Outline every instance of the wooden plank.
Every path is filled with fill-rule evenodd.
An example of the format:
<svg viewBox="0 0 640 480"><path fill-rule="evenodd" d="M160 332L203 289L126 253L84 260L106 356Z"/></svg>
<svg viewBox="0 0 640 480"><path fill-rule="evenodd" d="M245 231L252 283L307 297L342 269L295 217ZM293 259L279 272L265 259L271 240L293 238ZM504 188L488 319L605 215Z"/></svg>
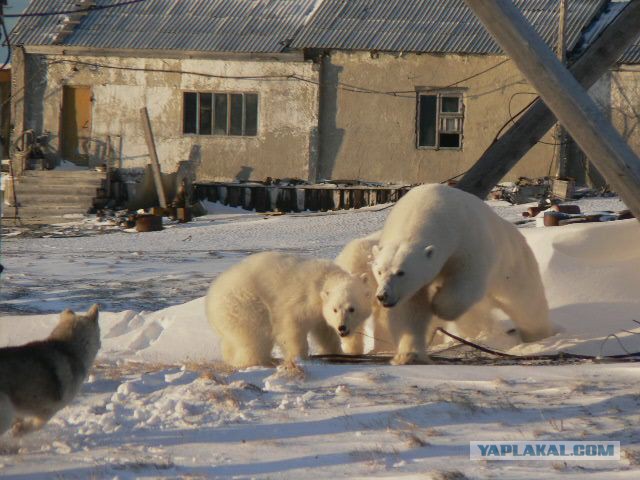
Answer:
<svg viewBox="0 0 640 480"><path fill-rule="evenodd" d="M140 111L146 142L148 147L155 184L160 206L164 209L168 207L162 182L161 171L152 130L147 108L143 107Z"/></svg>
<svg viewBox="0 0 640 480"><path fill-rule="evenodd" d="M544 135L556 121L554 115L539 98L514 124L510 129L489 147L476 163L462 178L457 187L485 199L491 190L513 167ZM571 67L571 71L584 87L590 87L613 66L623 53L633 42L640 32L640 2L636 1L628 4L624 9Z"/></svg>

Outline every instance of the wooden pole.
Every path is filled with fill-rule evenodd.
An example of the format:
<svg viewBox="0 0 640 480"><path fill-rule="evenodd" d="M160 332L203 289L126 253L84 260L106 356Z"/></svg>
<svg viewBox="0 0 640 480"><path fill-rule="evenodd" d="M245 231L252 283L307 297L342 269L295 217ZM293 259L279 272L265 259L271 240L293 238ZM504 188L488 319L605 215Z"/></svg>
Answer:
<svg viewBox="0 0 640 480"><path fill-rule="evenodd" d="M548 106L626 204L636 217L640 219L640 160L603 114L597 105L569 72L558 60L510 0L465 0L503 49L508 54L530 83L538 92Z"/></svg>
<svg viewBox="0 0 640 480"><path fill-rule="evenodd" d="M566 29L566 14L567 0L560 0L559 7L559 25L558 29L557 52L557 57L561 63L565 63L566 59L566 37L565 33Z"/></svg>
<svg viewBox="0 0 640 480"><path fill-rule="evenodd" d="M513 125L483 153L481 157L463 177L456 186L461 189L484 199L491 190L552 127L556 120L553 114L541 99L537 99L533 105L515 121ZM601 33L598 37L569 69L585 88L589 88L612 67L624 52L633 42L640 33L640 0L628 3L619 14Z"/></svg>
<svg viewBox="0 0 640 480"><path fill-rule="evenodd" d="M111 143L112 140L110 135L107 135L106 161L106 196L109 200L111 197L111 189L112 167L112 159L113 149Z"/></svg>
<svg viewBox="0 0 640 480"><path fill-rule="evenodd" d="M565 177L567 174L567 161L565 153L566 149L564 144L567 137L566 133L560 123L556 123L555 132L555 157L558 177ZM558 13L559 21L558 31L557 50L556 54L559 61L564 65L566 64L566 37L565 33L566 27L566 16L567 0L560 0Z"/></svg>
<svg viewBox="0 0 640 480"><path fill-rule="evenodd" d="M164 189L162 182L161 171L150 121L147 108L143 107L140 111L146 142L148 147L155 184L160 206L164 209L167 209L167 204Z"/></svg>

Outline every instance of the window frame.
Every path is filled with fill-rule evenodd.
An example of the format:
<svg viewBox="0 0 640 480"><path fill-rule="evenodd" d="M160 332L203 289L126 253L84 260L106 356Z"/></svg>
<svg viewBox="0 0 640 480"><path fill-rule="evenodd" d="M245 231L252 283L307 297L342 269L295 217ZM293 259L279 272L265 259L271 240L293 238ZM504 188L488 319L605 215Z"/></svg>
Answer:
<svg viewBox="0 0 640 480"><path fill-rule="evenodd" d="M416 113L415 136L416 148L420 150L448 150L459 151L463 149L465 110L465 89L448 89L416 88ZM420 135L421 129L421 102L423 96L429 96L436 97L435 139L435 145L420 145L421 141ZM442 112L442 97L457 97L459 107L458 112ZM459 135L459 145L455 147L440 146L440 134L452 134ZM457 119L459 123L458 131L448 131L442 128L442 121L448 119Z"/></svg>
<svg viewBox="0 0 640 480"><path fill-rule="evenodd" d="M253 138L258 137L260 132L260 96L259 92L251 91L220 91L198 90L182 90L181 129L182 136L214 137ZM212 94L211 111L211 133L205 134L200 134L200 98L201 94ZM231 95L242 95L242 134L231 134ZM185 132L185 94L192 93L196 94L196 117L195 121L196 129L196 133L189 133ZM215 133L215 121L216 103L215 98L219 95L225 95L227 100L226 103L227 107L226 118L226 134ZM246 135L246 95L254 95L257 97L256 102L256 126L254 135Z"/></svg>

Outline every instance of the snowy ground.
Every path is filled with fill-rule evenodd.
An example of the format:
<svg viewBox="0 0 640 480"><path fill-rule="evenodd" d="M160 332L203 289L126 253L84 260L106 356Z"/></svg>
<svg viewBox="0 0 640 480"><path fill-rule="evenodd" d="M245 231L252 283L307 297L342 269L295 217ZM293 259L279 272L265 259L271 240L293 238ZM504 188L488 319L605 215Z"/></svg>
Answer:
<svg viewBox="0 0 640 480"><path fill-rule="evenodd" d="M397 367L374 365L330 365L310 360L298 371L257 368L235 373L221 364L217 340L205 321L201 297L214 276L252 252L275 249L322 257L334 257L348 240L380 229L390 209L379 209L273 217L222 209L189 225L172 226L162 232L97 234L102 227L78 225L38 232L5 231L1 239L3 272L0 296L0 347L44 337L57 321L53 313L69 306L82 312L95 302L101 303L102 348L96 368L74 403L60 412L42 431L19 440L7 436L0 438L0 477L20 479L45 478L375 478L638 478L640 459L640 371L634 363L592 363L546 366L518 365L504 366L436 365ZM518 346L510 336L483 340L512 353L571 352L608 355L640 350L640 297L640 230L634 220L594 225L522 229L540 263L558 335L537 344ZM471 440L619 440L624 458L618 462L470 462L468 445ZM624 208L616 199L589 199L578 202L587 211ZM512 221L520 220L525 207L492 202L496 212Z"/></svg>

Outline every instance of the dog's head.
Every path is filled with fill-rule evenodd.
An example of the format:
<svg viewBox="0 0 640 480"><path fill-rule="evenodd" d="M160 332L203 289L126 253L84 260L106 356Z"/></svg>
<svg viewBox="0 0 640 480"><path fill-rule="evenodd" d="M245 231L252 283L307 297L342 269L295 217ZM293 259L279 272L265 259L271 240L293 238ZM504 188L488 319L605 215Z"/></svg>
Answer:
<svg viewBox="0 0 640 480"><path fill-rule="evenodd" d="M86 353L86 355L92 358L96 355L100 347L100 331L98 321L98 312L99 308L98 304L94 304L85 315L76 314L72 310L68 309L61 312L59 323L50 335L49 339L70 342L74 348Z"/></svg>

